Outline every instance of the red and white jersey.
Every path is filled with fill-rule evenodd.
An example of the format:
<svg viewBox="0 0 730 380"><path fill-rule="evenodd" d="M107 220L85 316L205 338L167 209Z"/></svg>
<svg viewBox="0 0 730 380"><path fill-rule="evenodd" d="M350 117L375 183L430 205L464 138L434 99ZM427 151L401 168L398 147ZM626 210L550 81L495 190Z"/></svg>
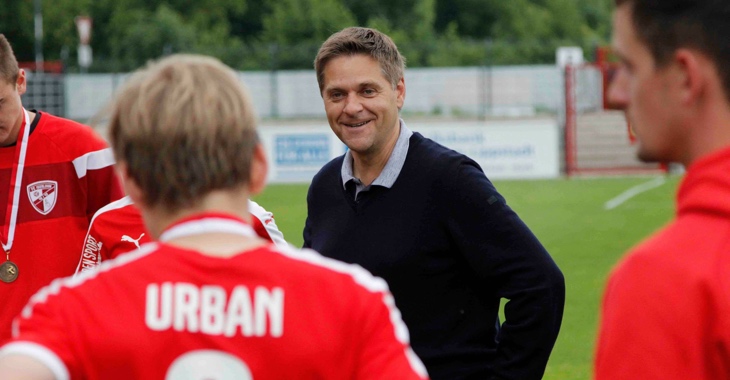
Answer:
<svg viewBox="0 0 730 380"><path fill-rule="evenodd" d="M248 209L251 216L251 223L254 230L258 236L272 242L278 246L289 246L290 244L286 241L282 232L278 228L275 221L273 213L269 212L257 203L249 199L248 202Z"/></svg>
<svg viewBox="0 0 730 380"><path fill-rule="evenodd" d="M152 241L139 211L134 205L131 199L127 196L109 204L98 211L92 219L83 247L80 260L76 270L77 274L97 266L103 261L108 260L141 247L142 244ZM252 225L257 235L278 245L284 246L288 245L282 233L278 229L272 213L266 210L254 201L249 200L248 204Z"/></svg>
<svg viewBox="0 0 730 380"><path fill-rule="evenodd" d="M113 169L113 154L105 142L90 127L45 113L38 112L32 124L33 129L28 138L22 181L19 188L18 209L13 242L8 258L18 266L18 278L12 283L0 283L0 298L2 305L0 312L0 342L10 338L12 320L21 310L33 294L56 278L72 275L78 262L78 255L92 216L101 207L123 196L122 189ZM5 202L9 199L13 167L16 163L16 146L0 147L0 199ZM9 208L3 203L0 207L0 220L5 230Z"/></svg>
<svg viewBox="0 0 730 380"><path fill-rule="evenodd" d="M57 379L242 379L246 380L317 379L427 379L425 367L410 348L408 332L385 282L360 267L325 258L313 251L270 245L260 246L229 257L214 257L160 242L145 244L141 249L102 264L99 269L69 278L56 280L33 297L14 324L14 340L0 349L0 354L20 354L33 357L53 371ZM252 229L242 221L223 214L207 214L180 221L164 233L159 240L166 241L166 236L223 231L230 233L247 228L246 235L254 236Z"/></svg>
<svg viewBox="0 0 730 380"><path fill-rule="evenodd" d="M134 205L131 199L127 196L109 204L98 211L92 219L82 250L80 259L76 270L77 274L96 267L103 261L108 260L141 247L142 244L152 241L138 209ZM272 214L254 201L249 200L248 204L252 225L257 235L278 245L283 246L288 245L281 231L279 231Z"/></svg>

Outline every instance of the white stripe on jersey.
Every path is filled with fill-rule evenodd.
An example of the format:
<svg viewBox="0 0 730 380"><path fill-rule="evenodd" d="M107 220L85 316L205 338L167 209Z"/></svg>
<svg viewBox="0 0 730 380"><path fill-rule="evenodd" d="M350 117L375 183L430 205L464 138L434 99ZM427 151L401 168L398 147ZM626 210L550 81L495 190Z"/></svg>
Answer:
<svg viewBox="0 0 730 380"><path fill-rule="evenodd" d="M55 353L43 346L35 343L19 341L20 342L11 342L4 346L0 352L0 356L14 355L15 354L31 357L37 360L47 367L53 374L56 380L70 380L70 375L65 365Z"/></svg>
<svg viewBox="0 0 730 380"><path fill-rule="evenodd" d="M207 217L202 219L182 223L174 225L166 230L159 236L158 241L165 242L175 239L192 235L197 235L214 232L223 233L234 234L246 237L253 237L257 236L252 227L248 224L234 220L223 218Z"/></svg>
<svg viewBox="0 0 730 380"><path fill-rule="evenodd" d="M19 337L19 318L31 318L33 311L33 307L39 303L45 302L50 295L58 294L62 288L74 288L95 277L100 273L122 266L155 251L158 247L157 243L152 242L144 244L139 250L121 256L114 260L101 263L95 270L83 272L77 276L56 279L32 296L18 317L13 320L12 329L13 337ZM66 365L54 352L40 345L30 342L16 341L4 345L0 351L0 355L13 353L22 354L38 360L48 367L54 374L57 380L66 380L70 378ZM21 348L35 346L20 352L17 347Z"/></svg>
<svg viewBox="0 0 730 380"><path fill-rule="evenodd" d="M413 370L421 377L428 377L427 371L421 360L415 353L410 346L410 341L409 332L406 325L402 320L401 313L397 308L393 297L385 280L372 274L357 264L351 264L328 258L310 249L298 249L291 247L276 247L275 251L291 259L306 262L318 266L326 268L335 272L346 274L351 276L357 284L372 292L383 292L383 301L390 313L390 318L394 328L396 338L408 347L406 355Z"/></svg>
<svg viewBox="0 0 730 380"><path fill-rule="evenodd" d="M249 213L254 217L258 219L264 227L274 245L288 247L291 245L285 240L283 233L278 228L275 222L274 215L254 201L249 199L248 204Z"/></svg>
<svg viewBox="0 0 730 380"><path fill-rule="evenodd" d="M142 247L136 251L121 255L114 260L103 262L94 270L82 272L77 275L53 280L50 284L42 288L30 298L28 302L21 312L20 317L28 319L32 316L34 306L39 303L45 302L50 295L58 294L62 288L73 288L78 286L87 280L94 278L99 274L136 260L153 252L158 248L158 244L154 242L150 242L142 245ZM19 316L13 322L12 332L14 337L19 336L18 323Z"/></svg>
<svg viewBox="0 0 730 380"><path fill-rule="evenodd" d="M97 211L92 218L92 221L99 215L114 209L118 209L124 207L133 203L129 196L125 196L125 197L109 203L98 210Z"/></svg>
<svg viewBox="0 0 730 380"><path fill-rule="evenodd" d="M77 158L72 161L78 178L83 178L86 174L88 170L96 170L111 166L115 163L114 157L111 148L106 148L104 149L87 153Z"/></svg>
<svg viewBox="0 0 730 380"><path fill-rule="evenodd" d="M81 268L84 258L84 253L91 229L92 226L98 216L108 211L117 209L122 208L133 203L129 196L126 196L118 200L112 202L99 209L93 216L89 224L82 248L80 259L75 272L74 275L75 276L81 272Z"/></svg>

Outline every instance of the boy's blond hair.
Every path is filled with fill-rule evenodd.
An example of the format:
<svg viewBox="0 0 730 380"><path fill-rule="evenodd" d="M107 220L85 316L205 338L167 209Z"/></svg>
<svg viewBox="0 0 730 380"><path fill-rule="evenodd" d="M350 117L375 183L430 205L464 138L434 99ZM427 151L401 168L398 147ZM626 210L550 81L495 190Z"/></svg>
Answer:
<svg viewBox="0 0 730 380"><path fill-rule="evenodd" d="M142 190L144 203L151 207L161 206L168 211L193 206L205 195L214 190L232 189L249 185L252 157L258 141L255 128L256 118L249 94L233 70L214 58L192 55L174 55L152 63L136 72L118 95L113 105L109 129L111 142L117 161L125 164L129 175Z"/></svg>

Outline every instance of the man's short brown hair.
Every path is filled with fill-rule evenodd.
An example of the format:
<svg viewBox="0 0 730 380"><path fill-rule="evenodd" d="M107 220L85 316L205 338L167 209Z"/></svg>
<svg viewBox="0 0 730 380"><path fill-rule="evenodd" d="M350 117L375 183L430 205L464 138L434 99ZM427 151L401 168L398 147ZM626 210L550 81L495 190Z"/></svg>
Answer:
<svg viewBox="0 0 730 380"><path fill-rule="evenodd" d="M144 203L151 207L161 206L169 211L194 206L204 196L212 191L238 188L249 185L253 152L258 141L255 128L256 119L250 97L233 70L214 58L192 55L173 55L150 64L133 75L118 95L113 104L109 129L111 143L117 160L126 164L129 177L133 179L142 191Z"/></svg>
<svg viewBox="0 0 730 380"><path fill-rule="evenodd" d="M714 62L722 82L726 96L730 97L730 29L730 1L726 0L613 0L617 7L626 5L630 8L632 16L632 23L638 37L649 49L657 66L661 67L668 63L676 50L682 48L689 48L694 49L704 54Z"/></svg>
<svg viewBox="0 0 730 380"><path fill-rule="evenodd" d="M19 74L19 66L11 46L4 34L0 34L0 79L7 83L15 85L17 82Z"/></svg>
<svg viewBox="0 0 730 380"><path fill-rule="evenodd" d="M390 37L374 29L359 27L348 27L330 36L320 48L314 62L320 93L324 86L324 68L330 60L339 56L360 54L369 56L379 62L383 74L395 89L399 80L404 77L405 59L400 53L397 47Z"/></svg>

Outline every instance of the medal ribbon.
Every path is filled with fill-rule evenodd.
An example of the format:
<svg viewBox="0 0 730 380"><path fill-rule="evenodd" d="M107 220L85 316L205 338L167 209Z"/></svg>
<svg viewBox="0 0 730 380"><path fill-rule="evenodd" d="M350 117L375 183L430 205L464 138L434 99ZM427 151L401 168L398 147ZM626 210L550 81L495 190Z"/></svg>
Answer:
<svg viewBox="0 0 730 380"><path fill-rule="evenodd" d="M19 205L19 199L21 191L22 179L25 162L30 126L30 117L27 111L23 108L24 118L19 133L19 139L16 143L15 154L15 160L12 168L11 175L10 192L5 217L5 224L2 231L3 237L7 238L7 242L2 242L3 249L8 255L13 243ZM8 208L11 212L7 212Z"/></svg>
<svg viewBox="0 0 730 380"><path fill-rule="evenodd" d="M207 233L229 233L249 237L253 237L257 236L253 228L247 223L241 219L226 214L218 213L206 213L183 219L175 223L166 229L160 236L158 240L164 242L182 237Z"/></svg>

